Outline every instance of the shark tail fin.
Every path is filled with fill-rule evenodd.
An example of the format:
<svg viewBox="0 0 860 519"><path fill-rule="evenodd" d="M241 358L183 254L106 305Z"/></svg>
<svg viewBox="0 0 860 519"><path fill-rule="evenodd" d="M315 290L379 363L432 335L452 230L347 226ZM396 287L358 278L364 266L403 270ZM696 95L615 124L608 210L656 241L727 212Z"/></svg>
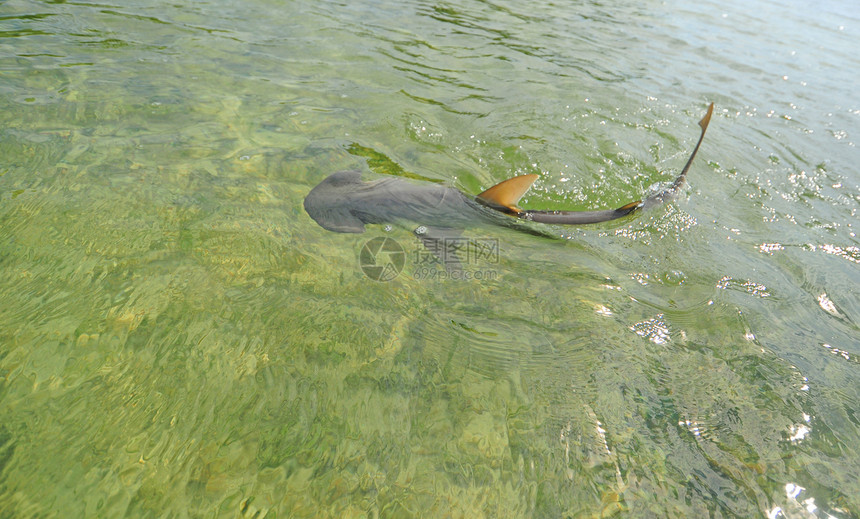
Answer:
<svg viewBox="0 0 860 519"><path fill-rule="evenodd" d="M523 211L515 205L537 179L539 175L533 174L529 174L514 177L497 184L476 196L477 201L494 209L510 214L519 214Z"/></svg>
<svg viewBox="0 0 860 519"><path fill-rule="evenodd" d="M705 115L698 123L704 132L706 130L709 124L714 108L714 103L712 102L709 106L707 111Z"/></svg>

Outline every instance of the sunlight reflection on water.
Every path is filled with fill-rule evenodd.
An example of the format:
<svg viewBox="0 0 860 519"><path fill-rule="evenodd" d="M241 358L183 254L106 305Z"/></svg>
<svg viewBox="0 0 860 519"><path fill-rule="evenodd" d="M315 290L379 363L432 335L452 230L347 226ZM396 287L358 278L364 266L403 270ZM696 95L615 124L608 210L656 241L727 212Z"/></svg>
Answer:
<svg viewBox="0 0 860 519"><path fill-rule="evenodd" d="M622 515L857 517L860 512L857 362L857 204L857 12L846 3L766 0L751 7L743 2L533 4L468 1L456 4L332 2L274 4L268 1L118 5L14 0L1 3L0 42L0 511L19 517L194 515L326 517L564 517ZM395 175L442 182L474 194L516 173L541 175L522 203L535 208L600 209L636 199L677 174L695 138L702 109L712 100L719 108L679 201L610 225L544 230L562 241L500 229L466 230L465 236L498 238L501 248L490 279L417 279L411 265L387 283L370 282L360 269L358 253L377 228L362 236L332 234L316 226L301 209L306 192L333 171L359 169L369 176ZM390 225L384 235L422 251L411 230Z"/></svg>

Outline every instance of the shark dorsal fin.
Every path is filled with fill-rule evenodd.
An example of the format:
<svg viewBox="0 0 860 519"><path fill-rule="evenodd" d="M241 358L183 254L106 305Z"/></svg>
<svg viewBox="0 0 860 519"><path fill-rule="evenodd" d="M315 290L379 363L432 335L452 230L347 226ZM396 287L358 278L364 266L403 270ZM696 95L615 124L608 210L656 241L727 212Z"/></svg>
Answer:
<svg viewBox="0 0 860 519"><path fill-rule="evenodd" d="M539 175L533 174L528 174L511 178L499 183L479 194L476 198L478 201L495 209L517 214L523 211L515 205L537 179Z"/></svg>

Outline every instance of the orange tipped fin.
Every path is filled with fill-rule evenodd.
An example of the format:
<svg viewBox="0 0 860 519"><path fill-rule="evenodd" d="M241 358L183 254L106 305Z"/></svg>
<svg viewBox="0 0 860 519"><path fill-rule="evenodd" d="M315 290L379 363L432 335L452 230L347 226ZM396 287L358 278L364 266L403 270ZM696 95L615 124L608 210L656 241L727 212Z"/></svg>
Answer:
<svg viewBox="0 0 860 519"><path fill-rule="evenodd" d="M517 214L522 211L515 205L537 179L539 175L533 174L528 174L511 178L500 183L490 188L479 194L476 198L481 202L492 207L497 207L507 209Z"/></svg>
<svg viewBox="0 0 860 519"><path fill-rule="evenodd" d="M702 129L703 133L707 129L714 109L714 103L710 103L707 112L703 118L698 123Z"/></svg>
<svg viewBox="0 0 860 519"><path fill-rule="evenodd" d="M638 208L642 205L642 201L641 200L637 200L637 201L632 202L616 209L617 212L630 212Z"/></svg>

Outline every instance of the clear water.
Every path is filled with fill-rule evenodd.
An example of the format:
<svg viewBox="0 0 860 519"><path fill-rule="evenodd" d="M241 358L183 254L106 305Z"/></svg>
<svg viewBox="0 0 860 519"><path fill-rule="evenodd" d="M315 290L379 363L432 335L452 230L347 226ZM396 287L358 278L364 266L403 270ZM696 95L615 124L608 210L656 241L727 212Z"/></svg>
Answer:
<svg viewBox="0 0 860 519"><path fill-rule="evenodd" d="M507 0L336 2L83 2L4 0L0 5L0 512L1 517L791 517L860 517L860 241L857 237L860 179L859 11L853 2L764 1L527 3ZM542 175L521 206L531 208L607 208L624 204L678 173L698 134L697 122L711 100L718 108L685 192L677 203L617 223L556 230L557 240L502 229L472 228L464 236L498 244L500 254L470 263L471 280L441 280L419 276L421 248L408 229L374 227L363 235L334 234L316 225L301 209L306 192L333 171L358 167L371 179L387 173L442 181L473 194L517 173ZM389 282L373 282L359 268L362 244L379 235L393 238L410 255L402 273Z"/></svg>

